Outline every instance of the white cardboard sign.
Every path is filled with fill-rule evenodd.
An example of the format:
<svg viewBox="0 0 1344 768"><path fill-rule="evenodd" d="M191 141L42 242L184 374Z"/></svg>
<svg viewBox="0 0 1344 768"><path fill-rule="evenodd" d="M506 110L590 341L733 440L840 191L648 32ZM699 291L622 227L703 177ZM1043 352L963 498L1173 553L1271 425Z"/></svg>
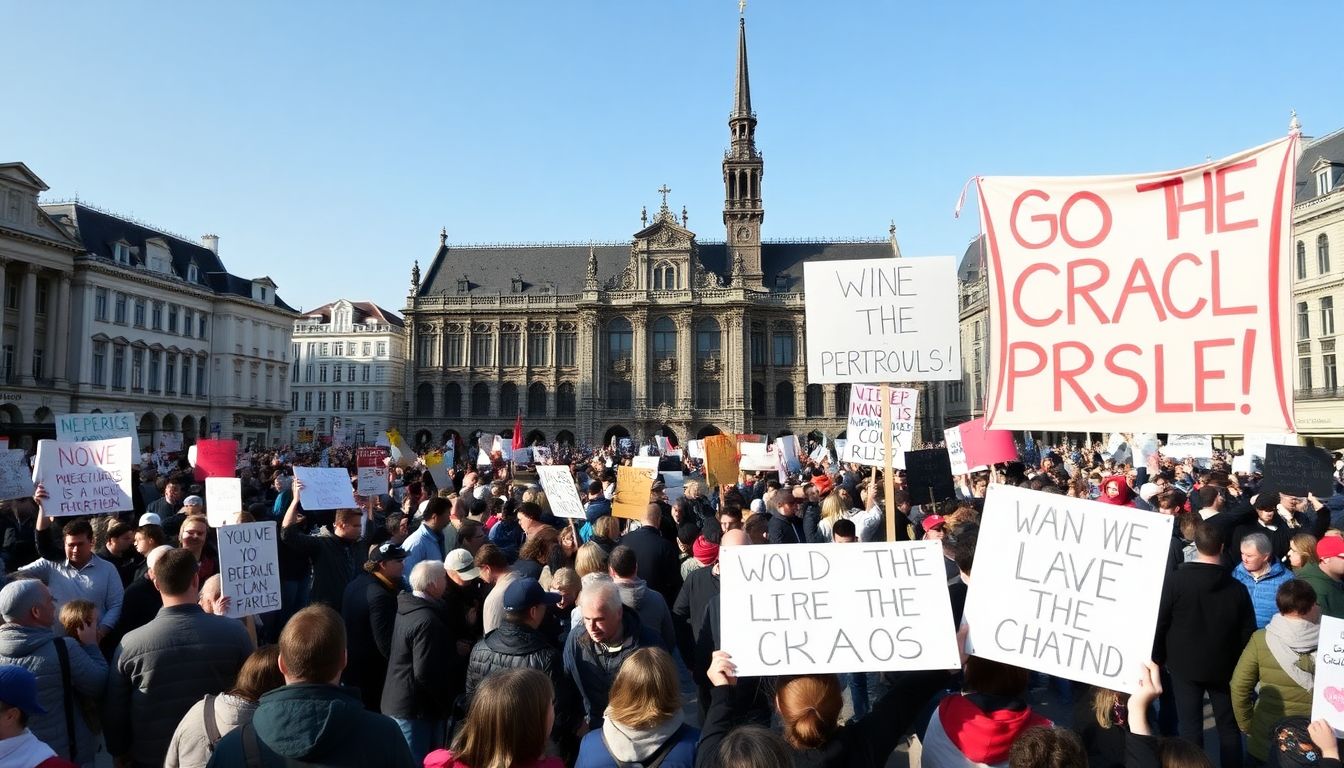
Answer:
<svg viewBox="0 0 1344 768"><path fill-rule="evenodd" d="M1258 458L1263 461L1266 455L1268 444L1295 446L1300 445L1299 437L1293 433L1249 433L1244 435L1243 444L1243 455L1250 457Z"/></svg>
<svg viewBox="0 0 1344 768"><path fill-rule="evenodd" d="M44 485L49 497L43 506L47 516L104 515L133 509L131 497L131 468L136 455L131 436L113 439L72 442L40 440L33 474L34 483Z"/></svg>
<svg viewBox="0 0 1344 768"><path fill-rule="evenodd" d="M280 583L276 534L277 526L272 521L243 524L222 526L217 532L222 594L231 598L228 616L235 618L280 610Z"/></svg>
<svg viewBox="0 0 1344 768"><path fill-rule="evenodd" d="M355 501L348 471L343 468L294 467L295 476L304 486L301 493L301 507L306 510L351 509L358 507Z"/></svg>
<svg viewBox="0 0 1344 768"><path fill-rule="evenodd" d="M1336 731L1336 736L1344 735L1344 650L1344 620L1324 615L1320 618L1319 639L1316 657L1311 720L1326 719Z"/></svg>
<svg viewBox="0 0 1344 768"><path fill-rule="evenodd" d="M233 515L242 510L241 479L236 477L209 477L205 479L206 505L207 518L210 526L217 528L227 525Z"/></svg>
<svg viewBox="0 0 1344 768"><path fill-rule="evenodd" d="M123 437L135 438L137 434L137 423L134 413L80 413L59 415L56 419L57 440L64 442L80 442L98 440L108 440Z"/></svg>
<svg viewBox="0 0 1344 768"><path fill-rule="evenodd" d="M568 466L560 465L537 465L536 470L541 484L554 515L561 518L576 519L586 519L584 506L578 495L575 481Z"/></svg>
<svg viewBox="0 0 1344 768"><path fill-rule="evenodd" d="M1162 453L1166 456L1174 459L1197 458L1209 458L1213 457L1212 436L1205 434L1171 434L1166 445L1162 448Z"/></svg>
<svg viewBox="0 0 1344 768"><path fill-rule="evenodd" d="M35 489L32 479L32 473L27 465L25 452L21 449L0 449L0 500L6 500L32 497Z"/></svg>
<svg viewBox="0 0 1344 768"><path fill-rule="evenodd" d="M807 366L809 383L858 383L874 381L940 381L961 379L956 263L953 256L872 259L843 261L807 261L804 266Z"/></svg>
<svg viewBox="0 0 1344 768"><path fill-rule="evenodd" d="M879 386L854 384L851 391L847 428L847 440L841 460L869 466L885 466L885 446L882 431L882 409ZM911 450L918 390L892 387L890 391L893 449L893 468L905 469L904 451Z"/></svg>
<svg viewBox="0 0 1344 768"><path fill-rule="evenodd" d="M978 547L965 610L975 655L1118 691L1133 692L1144 662L1150 658L1174 518L1155 513L998 484L989 486L978 541L993 545Z"/></svg>
<svg viewBox="0 0 1344 768"><path fill-rule="evenodd" d="M867 544L763 545L723 547L720 552L721 577L722 648L731 653L739 675L750 676L957 668L959 662L941 545L932 541Z"/></svg>

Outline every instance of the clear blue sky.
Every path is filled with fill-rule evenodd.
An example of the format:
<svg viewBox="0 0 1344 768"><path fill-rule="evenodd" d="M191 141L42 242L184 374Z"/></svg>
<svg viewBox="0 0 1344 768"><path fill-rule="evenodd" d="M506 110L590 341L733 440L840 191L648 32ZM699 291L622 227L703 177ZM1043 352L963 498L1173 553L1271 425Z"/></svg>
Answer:
<svg viewBox="0 0 1344 768"><path fill-rule="evenodd" d="M269 274L292 305L308 308L340 296L402 307L413 259L426 266L446 225L451 242L626 241L639 227L640 205L656 206L664 182L702 240L722 240L720 160L728 139L737 21L736 0L564 2L27 2L0 0L6 116L0 122L0 161L23 160L52 187L46 199L74 197L185 234L217 233L226 267L247 277ZM1332 33L1344 24L1340 2L1265 3L1144 1L1123 3L839 2L752 0L746 10L758 144L766 157L764 236L883 236L893 218L906 255L960 253L979 229L973 203L958 222L950 214L963 182L973 174L1076 174L1160 170L1226 154L1282 136L1294 107L1308 136L1344 127Z"/></svg>

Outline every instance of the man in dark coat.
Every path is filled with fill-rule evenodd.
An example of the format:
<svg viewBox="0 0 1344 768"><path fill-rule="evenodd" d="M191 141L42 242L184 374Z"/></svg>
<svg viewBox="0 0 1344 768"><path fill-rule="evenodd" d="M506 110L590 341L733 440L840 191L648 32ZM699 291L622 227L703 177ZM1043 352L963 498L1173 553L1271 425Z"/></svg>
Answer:
<svg viewBox="0 0 1344 768"><path fill-rule="evenodd" d="M621 538L620 543L634 551L637 565L637 576L645 581L648 587L660 593L669 606L675 601L682 584L677 546L663 536L660 529L662 518L662 508L656 503L649 503L640 527L626 534Z"/></svg>
<svg viewBox="0 0 1344 768"><path fill-rule="evenodd" d="M397 595L404 591L403 569L406 552L390 541L371 550L363 572L347 586L342 603L342 616L346 628L348 644L348 662L342 678L344 682L359 689L366 708L375 711L379 710L397 612Z"/></svg>
<svg viewBox="0 0 1344 768"><path fill-rule="evenodd" d="M782 489L774 492L773 498L775 510L770 513L768 532L768 540L770 544L804 543L806 538L803 526L803 519L799 513L799 500L795 498L790 490Z"/></svg>
<svg viewBox="0 0 1344 768"><path fill-rule="evenodd" d="M623 605L619 589L609 580L596 580L585 586L580 595L579 604L584 626L571 632L564 651L564 667L574 681L583 702L583 711L590 729L601 729L611 686L622 662L640 648L662 646L661 637L653 630L643 627L636 611Z"/></svg>
<svg viewBox="0 0 1344 768"><path fill-rule="evenodd" d="M281 540L284 545L311 558L313 567L311 602L325 604L335 609L340 609L345 589L360 571L360 565L365 561L368 544L363 532L364 514L356 510L337 510L332 527L321 529L317 535L304 533L301 527L301 485L295 479L293 499L283 518Z"/></svg>
<svg viewBox="0 0 1344 768"><path fill-rule="evenodd" d="M261 696L250 724L228 732L218 743L208 765L212 768L240 768L257 763L265 768L282 768L297 762L334 768L412 768L420 764L414 761L396 724L390 718L365 710L357 696L338 685L346 657L346 639L341 616L326 606L311 606L296 613L286 625L279 639L279 666L287 684ZM249 752L256 754L256 760L248 760Z"/></svg>
<svg viewBox="0 0 1344 768"><path fill-rule="evenodd" d="M1155 660L1165 664L1171 676L1180 737L1203 747L1203 703L1206 693L1211 704L1219 740L1219 752L1223 768L1241 768L1242 740L1233 712L1230 688L1231 675L1249 638L1256 630L1255 613L1247 590L1231 576L1220 560L1224 543L1220 528L1203 520L1195 528L1196 561L1183 563L1166 580L1158 618L1155 648Z"/></svg>
<svg viewBox="0 0 1344 768"><path fill-rule="evenodd" d="M426 560L416 565L410 576L411 593L398 595L396 616L380 710L397 722L415 760L419 762L432 750L444 745L446 737L445 727L459 691L447 683L451 661L455 653L455 639L451 635L444 616L443 596L446 589L447 575L442 561Z"/></svg>

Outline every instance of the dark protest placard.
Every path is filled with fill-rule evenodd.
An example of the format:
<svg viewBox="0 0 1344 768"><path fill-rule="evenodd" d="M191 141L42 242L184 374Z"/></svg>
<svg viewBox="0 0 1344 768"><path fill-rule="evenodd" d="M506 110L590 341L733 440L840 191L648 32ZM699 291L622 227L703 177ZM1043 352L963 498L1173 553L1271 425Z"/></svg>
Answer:
<svg viewBox="0 0 1344 768"><path fill-rule="evenodd" d="M728 546L721 549L722 648L732 654L739 676L911 670L951 669L959 664L941 547L936 541L898 543Z"/></svg>
<svg viewBox="0 0 1344 768"><path fill-rule="evenodd" d="M1265 448L1264 476L1263 487L1271 488L1283 493L1295 496L1305 496L1310 492L1323 501L1333 495L1333 459L1323 448L1269 444Z"/></svg>
<svg viewBox="0 0 1344 768"><path fill-rule="evenodd" d="M917 504L954 498L955 492L949 455L944 448L908 451L904 454L907 477L907 487L912 503Z"/></svg>
<svg viewBox="0 0 1344 768"><path fill-rule="evenodd" d="M965 611L973 655L1118 691L1134 692L1144 662L1150 659L1174 518L1160 514L994 483L987 493Z"/></svg>

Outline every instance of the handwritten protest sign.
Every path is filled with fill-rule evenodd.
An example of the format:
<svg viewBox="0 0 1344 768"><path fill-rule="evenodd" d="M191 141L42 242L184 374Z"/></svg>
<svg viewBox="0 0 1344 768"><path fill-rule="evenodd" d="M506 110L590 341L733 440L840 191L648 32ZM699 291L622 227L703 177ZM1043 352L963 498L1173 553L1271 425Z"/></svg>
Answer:
<svg viewBox="0 0 1344 768"><path fill-rule="evenodd" d="M801 471L801 462L798 439L796 435L787 435L775 439L775 450L787 473L795 473Z"/></svg>
<svg viewBox="0 0 1344 768"><path fill-rule="evenodd" d="M658 469L660 461L660 457L653 455L641 455L633 457L632 462L633 467L650 471L656 473Z"/></svg>
<svg viewBox="0 0 1344 768"><path fill-rule="evenodd" d="M537 465L536 471L552 512L556 517L582 520L586 517L583 503L578 494L575 481L568 466L560 465Z"/></svg>
<svg viewBox="0 0 1344 768"><path fill-rule="evenodd" d="M847 429L846 451L841 460L877 467L885 467L885 448L882 429L882 407L879 387L856 384L851 389ZM911 450L918 390L892 387L889 398L892 424L893 468L905 469L903 452Z"/></svg>
<svg viewBox="0 0 1344 768"><path fill-rule="evenodd" d="M1311 720L1326 719L1335 730L1337 736L1344 736L1344 619L1322 615L1320 620L1319 639L1316 654Z"/></svg>
<svg viewBox="0 0 1344 768"><path fill-rule="evenodd" d="M779 467L774 452L769 450L770 446L763 443L738 443L738 449L740 453L739 462L739 470L744 471L763 472L774 471Z"/></svg>
<svg viewBox="0 0 1344 768"><path fill-rule="evenodd" d="M1212 436L1204 434L1171 434L1161 452L1168 457L1176 459L1195 458L1211 458L1213 454Z"/></svg>
<svg viewBox="0 0 1344 768"><path fill-rule="evenodd" d="M764 545L724 547L720 550L722 647L731 653L740 676L957 668L959 661L941 548L935 541L868 544Z"/></svg>
<svg viewBox="0 0 1344 768"><path fill-rule="evenodd" d="M1118 691L1133 692L1144 662L1150 658L1172 527L1172 517L1005 485L990 485L981 524L978 547L965 610L975 655Z"/></svg>
<svg viewBox="0 0 1344 768"><path fill-rule="evenodd" d="M982 177L977 181L988 257L990 316L993 324L987 422L995 428L1074 430L1083 425L1099 430L1201 433L1293 431L1290 242L1297 136L1292 136L1221 160L1177 171L1141 175L1039 178Z"/></svg>
<svg viewBox="0 0 1344 768"><path fill-rule="evenodd" d="M202 439L195 442L194 472L195 478L198 482L210 477L232 477L236 474L238 444L236 440L228 439Z"/></svg>
<svg viewBox="0 0 1344 768"><path fill-rule="evenodd" d="M612 501L612 516L633 519L642 519L649 506L655 472L651 473L644 469L623 465L617 467L617 482Z"/></svg>
<svg viewBox="0 0 1344 768"><path fill-rule="evenodd" d="M950 459L952 473L958 475L981 470L995 463L1017 460L1018 454L1012 431L986 429L984 419L975 419L944 430L946 446Z"/></svg>
<svg viewBox="0 0 1344 768"><path fill-rule="evenodd" d="M705 456L703 440L692 440L687 442L687 454L690 458L703 460Z"/></svg>
<svg viewBox="0 0 1344 768"><path fill-rule="evenodd" d="M57 440L63 442L73 442L116 439L122 437L137 438L137 425L135 413L121 413L81 413L60 415L56 419Z"/></svg>
<svg viewBox="0 0 1344 768"><path fill-rule="evenodd" d="M389 456L389 449L378 446L360 447L356 449L357 491L360 495L369 496L387 494L389 490L388 475L386 460Z"/></svg>
<svg viewBox="0 0 1344 768"><path fill-rule="evenodd" d="M131 467L136 455L131 436L113 439L75 442L40 440L33 475L34 482L43 485L49 497L44 505L45 513L51 517L79 515L103 515L133 509L131 498Z"/></svg>
<svg viewBox="0 0 1344 768"><path fill-rule="evenodd" d="M919 504L950 499L955 497L955 486L953 480L949 453L943 449L926 449L918 451L907 451L904 455L907 474L907 487L912 503Z"/></svg>
<svg viewBox="0 0 1344 768"><path fill-rule="evenodd" d="M714 435L704 438L703 445L705 456L705 471L708 482L712 486L734 484L738 481L739 468L736 439L728 435Z"/></svg>
<svg viewBox="0 0 1344 768"><path fill-rule="evenodd" d="M805 309L808 382L817 383L858 383L876 381L940 381L961 379L956 263L952 256L899 259L874 259L843 261L808 261L804 263L804 284L808 299Z"/></svg>
<svg viewBox="0 0 1344 768"><path fill-rule="evenodd" d="M1333 458L1323 448L1269 444L1266 448L1262 488L1296 496L1305 496L1310 493L1323 500L1333 495Z"/></svg>
<svg viewBox="0 0 1344 768"><path fill-rule="evenodd" d="M295 476L303 485L301 496L301 505L304 510L352 509L357 506L355 502L348 472L342 468L299 467L295 466L294 470Z"/></svg>
<svg viewBox="0 0 1344 768"><path fill-rule="evenodd" d="M205 481L207 519L210 526L217 528L227 525L236 513L242 511L241 479L236 477L209 477Z"/></svg>
<svg viewBox="0 0 1344 768"><path fill-rule="evenodd" d="M1299 445L1298 435L1291 433L1248 433L1243 436L1243 455L1262 460L1266 457L1266 445L1273 444L1293 446Z"/></svg>
<svg viewBox="0 0 1344 768"><path fill-rule="evenodd" d="M218 549L222 594L231 598L227 616L235 618L280 610L280 583L276 534L277 527L272 521L222 526L218 531Z"/></svg>
<svg viewBox="0 0 1344 768"><path fill-rule="evenodd" d="M18 449L14 450L0 449L0 500L5 500L31 497L35 491L32 479L32 473L27 465L25 451Z"/></svg>

